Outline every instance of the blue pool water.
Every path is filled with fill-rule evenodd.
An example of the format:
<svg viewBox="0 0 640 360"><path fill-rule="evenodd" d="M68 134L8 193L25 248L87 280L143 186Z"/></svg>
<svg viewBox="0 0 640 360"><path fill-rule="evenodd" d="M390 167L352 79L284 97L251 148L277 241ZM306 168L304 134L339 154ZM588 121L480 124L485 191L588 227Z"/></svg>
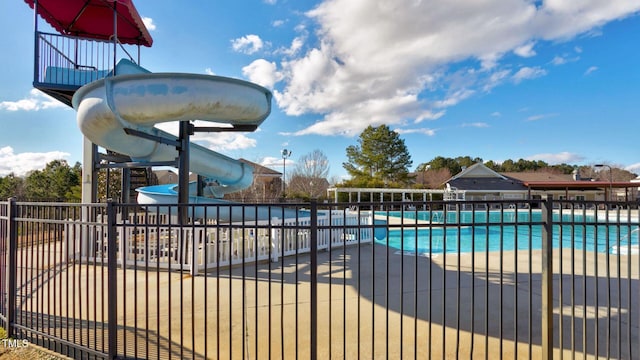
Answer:
<svg viewBox="0 0 640 360"><path fill-rule="evenodd" d="M479 252L488 251L499 251L502 246L503 251L515 250L542 249L542 226L525 224L525 222L541 222L542 212L534 210L530 213L526 211L515 212L505 211L447 212L446 226L444 226L443 211L388 212L389 218L399 218L404 215L405 219L431 220L433 226L418 228L408 224L402 229L389 227L386 237L376 241L392 248L412 253L426 254ZM596 223L594 217L587 215L567 214L562 216L562 222L573 222L577 225L553 225L553 247L571 249L604 252L610 252L614 246L620 245L623 251L629 242L633 246L638 247L640 235L638 223L626 224L614 224ZM387 216L387 212L376 212L377 215ZM559 221L559 215L554 213L554 221ZM471 225L475 223L488 223L485 225Z"/></svg>

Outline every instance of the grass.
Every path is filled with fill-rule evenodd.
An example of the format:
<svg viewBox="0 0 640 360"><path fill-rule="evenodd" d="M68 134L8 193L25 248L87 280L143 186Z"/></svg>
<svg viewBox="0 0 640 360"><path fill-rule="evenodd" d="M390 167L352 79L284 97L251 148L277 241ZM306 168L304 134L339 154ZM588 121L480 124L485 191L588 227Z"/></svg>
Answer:
<svg viewBox="0 0 640 360"><path fill-rule="evenodd" d="M23 347L13 347L7 346L7 342L1 340L7 339L7 331L2 327L0 327L0 359L7 360L17 360L21 359L40 360L57 360L68 359L68 358L31 344Z"/></svg>

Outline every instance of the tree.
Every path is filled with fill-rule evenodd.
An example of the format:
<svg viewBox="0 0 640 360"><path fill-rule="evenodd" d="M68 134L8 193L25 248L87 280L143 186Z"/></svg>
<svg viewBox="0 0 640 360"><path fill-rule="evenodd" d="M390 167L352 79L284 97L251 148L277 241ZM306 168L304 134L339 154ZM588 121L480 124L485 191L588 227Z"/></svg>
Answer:
<svg viewBox="0 0 640 360"><path fill-rule="evenodd" d="M497 172L501 171L501 169L500 165L493 161L494 160L490 160L483 164L488 168Z"/></svg>
<svg viewBox="0 0 640 360"><path fill-rule="evenodd" d="M564 163L560 164L556 164L549 167L563 174L572 174L575 170L579 170L579 168L575 165L570 165Z"/></svg>
<svg viewBox="0 0 640 360"><path fill-rule="evenodd" d="M315 178L305 177L298 175L293 175L288 184L288 193L293 197L307 200L314 199L321 199L326 197L326 191L329 186L329 181L325 178Z"/></svg>
<svg viewBox="0 0 640 360"><path fill-rule="evenodd" d="M604 167L600 169L595 169L596 172L595 175L596 180L601 181L629 181L636 178L637 175L628 171L624 169L620 166L612 165L608 168Z"/></svg>
<svg viewBox="0 0 640 360"><path fill-rule="evenodd" d="M376 186L404 186L410 181L409 168L412 164L411 157L405 144L397 132L393 131L385 124L378 127L368 126L360 135L357 145L350 145L346 150L348 161L342 164L353 179L349 182L353 185L371 187Z"/></svg>
<svg viewBox="0 0 640 360"><path fill-rule="evenodd" d="M0 201L3 201L9 198L14 197L19 200L24 200L23 187L24 189L24 180L20 177L15 176L15 174L11 173L5 177L0 179Z"/></svg>
<svg viewBox="0 0 640 360"><path fill-rule="evenodd" d="M36 170L29 173L25 180L25 197L30 200L39 201L53 200L60 201L78 201L75 197L79 194L78 187L80 187L81 175L80 171L81 165L77 163L72 169L65 160L53 160L47 164L43 170Z"/></svg>
<svg viewBox="0 0 640 360"><path fill-rule="evenodd" d="M462 167L469 167L477 163L481 163L483 162L482 158L477 157L472 159L470 156L466 156L462 157L456 157L454 161Z"/></svg>
<svg viewBox="0 0 640 360"><path fill-rule="evenodd" d="M458 174L464 168L469 167L475 164L483 161L482 159L477 157L472 159L470 156L458 157L454 158L447 158L440 156L438 156L426 163L422 163L417 167L416 171L421 172L428 170L432 170L437 171L445 169L452 175Z"/></svg>
<svg viewBox="0 0 640 360"><path fill-rule="evenodd" d="M329 161L326 155L320 150L316 149L310 153L304 155L299 158L292 172L292 176L298 175L303 177L312 178L324 178L326 179L329 173Z"/></svg>
<svg viewBox="0 0 640 360"><path fill-rule="evenodd" d="M447 180L451 178L451 172L446 168L437 169L435 170L429 168L422 171L418 171L416 178L416 187L421 188L433 189L440 188Z"/></svg>
<svg viewBox="0 0 640 360"><path fill-rule="evenodd" d="M317 149L310 153L302 156L298 160L292 172L291 179L288 185L288 191L296 197L311 198L318 198L324 195L329 184L327 180L329 172L329 161L326 155L320 150Z"/></svg>

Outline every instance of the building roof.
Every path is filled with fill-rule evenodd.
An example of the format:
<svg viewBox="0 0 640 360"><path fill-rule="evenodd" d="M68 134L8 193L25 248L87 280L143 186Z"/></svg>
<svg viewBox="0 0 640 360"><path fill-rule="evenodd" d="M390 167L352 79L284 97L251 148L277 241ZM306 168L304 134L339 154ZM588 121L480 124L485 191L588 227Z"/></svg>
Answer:
<svg viewBox="0 0 640 360"><path fill-rule="evenodd" d="M473 191L526 191L526 186L524 186L522 182L516 179L512 179L497 177L498 178L480 177L462 177L464 178L453 179L448 181L449 186L458 190Z"/></svg>
<svg viewBox="0 0 640 360"><path fill-rule="evenodd" d="M578 181L573 179L573 176L569 174L561 174L553 173L545 171L537 171L533 172L502 172L501 174L507 177L519 180L525 182L530 182L534 181L538 182L551 181Z"/></svg>
<svg viewBox="0 0 640 360"><path fill-rule="evenodd" d="M499 178L506 179L504 176L498 173L481 163L477 163L464 169L459 173L455 175L449 180L447 182L457 179L462 178Z"/></svg>
<svg viewBox="0 0 640 360"><path fill-rule="evenodd" d="M556 174L542 171L534 172L517 172L498 173L490 169L480 162L471 166L452 177L446 182L449 186L458 190L482 192L503 191L514 191L571 189L572 190L590 190L610 188L631 188L638 187L638 182L616 182L581 180L574 180L572 175L560 174Z"/></svg>
<svg viewBox="0 0 640 360"><path fill-rule="evenodd" d="M523 191L526 189L519 180L508 178L494 171L480 162L466 168L446 181L448 187L466 191Z"/></svg>
<svg viewBox="0 0 640 360"><path fill-rule="evenodd" d="M571 189L575 190L580 189L593 189L616 188L631 188L638 187L638 184L633 182L619 182L597 181L582 181L578 180L576 181L535 181L523 182L524 186L533 189Z"/></svg>

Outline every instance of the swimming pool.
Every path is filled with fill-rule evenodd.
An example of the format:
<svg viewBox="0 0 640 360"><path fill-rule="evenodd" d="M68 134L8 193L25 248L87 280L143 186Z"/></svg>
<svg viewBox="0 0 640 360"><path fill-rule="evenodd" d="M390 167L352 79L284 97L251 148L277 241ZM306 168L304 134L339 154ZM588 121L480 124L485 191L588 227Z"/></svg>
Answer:
<svg viewBox="0 0 640 360"><path fill-rule="evenodd" d="M513 250L542 249L542 214L540 210L522 211L475 211L445 212L441 211L375 212L378 218L382 217L410 219L410 224L406 224L403 228L390 227L385 238L376 241L398 250L403 250L409 253L428 254L481 252L488 251L499 251L501 247L505 251ZM619 245L621 253L629 252L629 243L632 253L637 253L640 234L638 223L607 223L595 221L595 215L573 214L553 214L553 247L569 249L616 253ZM417 226L412 223L417 218L419 222ZM420 222L430 221L432 225L428 225Z"/></svg>

